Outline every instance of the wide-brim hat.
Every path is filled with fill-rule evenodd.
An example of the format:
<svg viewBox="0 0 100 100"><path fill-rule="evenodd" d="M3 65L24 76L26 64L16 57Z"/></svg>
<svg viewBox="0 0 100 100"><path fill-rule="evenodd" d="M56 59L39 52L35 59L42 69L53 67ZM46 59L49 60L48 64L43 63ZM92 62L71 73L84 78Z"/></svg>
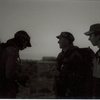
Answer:
<svg viewBox="0 0 100 100"><path fill-rule="evenodd" d="M85 32L84 34L89 36L90 35L95 33L96 32L100 32L100 23L95 24L91 25L89 31Z"/></svg>

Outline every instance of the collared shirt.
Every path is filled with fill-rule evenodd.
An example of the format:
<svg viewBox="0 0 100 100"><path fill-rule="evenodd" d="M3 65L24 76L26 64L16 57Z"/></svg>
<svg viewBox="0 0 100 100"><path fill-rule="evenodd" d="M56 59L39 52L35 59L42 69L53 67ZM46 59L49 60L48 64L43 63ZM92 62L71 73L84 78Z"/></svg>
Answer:
<svg viewBox="0 0 100 100"><path fill-rule="evenodd" d="M94 66L93 71L93 76L97 78L100 78L100 51L97 52L97 57L95 57L93 62Z"/></svg>

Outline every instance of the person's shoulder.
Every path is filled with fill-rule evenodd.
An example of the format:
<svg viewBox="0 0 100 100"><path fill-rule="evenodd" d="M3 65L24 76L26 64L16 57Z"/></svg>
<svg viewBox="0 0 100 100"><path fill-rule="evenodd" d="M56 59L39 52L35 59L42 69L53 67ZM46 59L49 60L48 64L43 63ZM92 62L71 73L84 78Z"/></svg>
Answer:
<svg viewBox="0 0 100 100"><path fill-rule="evenodd" d="M69 52L71 52L71 54L75 54L79 53L79 47L77 46L72 46L74 47L70 48Z"/></svg>
<svg viewBox="0 0 100 100"><path fill-rule="evenodd" d="M84 47L86 48L79 48L79 51L81 54L90 55L94 57L95 55L94 51L89 47Z"/></svg>
<svg viewBox="0 0 100 100"><path fill-rule="evenodd" d="M96 57L95 56L95 54L93 50L89 47L84 47L86 48L79 48L75 50L74 49L73 56L81 57L80 58L80 59L84 57L83 56L86 58L90 58L88 59Z"/></svg>
<svg viewBox="0 0 100 100"><path fill-rule="evenodd" d="M13 51L17 52L18 50L18 48L12 46L8 46L7 48L6 46L6 50L10 52L12 51L15 52Z"/></svg>
<svg viewBox="0 0 100 100"><path fill-rule="evenodd" d="M18 49L18 48L12 46L8 46L8 48L7 46L5 50L8 55L18 55L19 50Z"/></svg>
<svg viewBox="0 0 100 100"><path fill-rule="evenodd" d="M72 52L71 55L72 58L78 57L81 58L80 49L78 46L73 46L72 50L70 51Z"/></svg>

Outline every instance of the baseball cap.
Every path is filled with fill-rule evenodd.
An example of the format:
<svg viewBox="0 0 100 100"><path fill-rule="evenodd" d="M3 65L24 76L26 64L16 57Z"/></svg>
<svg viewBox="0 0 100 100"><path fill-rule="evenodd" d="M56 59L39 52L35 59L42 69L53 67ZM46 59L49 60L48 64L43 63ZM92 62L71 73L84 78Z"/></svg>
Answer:
<svg viewBox="0 0 100 100"><path fill-rule="evenodd" d="M61 32L61 34L55 37L59 39L63 37L67 39L68 39L73 42L75 39L73 35L69 32Z"/></svg>
<svg viewBox="0 0 100 100"><path fill-rule="evenodd" d="M18 41L18 39L22 41L24 38L26 42L27 40L27 47L31 47L32 46L30 42L30 37L26 31L22 30L21 30L17 32L16 31L15 38L17 39Z"/></svg>
<svg viewBox="0 0 100 100"><path fill-rule="evenodd" d="M95 24L91 25L89 31L84 33L85 35L89 35L95 33L96 32L100 32L100 23Z"/></svg>

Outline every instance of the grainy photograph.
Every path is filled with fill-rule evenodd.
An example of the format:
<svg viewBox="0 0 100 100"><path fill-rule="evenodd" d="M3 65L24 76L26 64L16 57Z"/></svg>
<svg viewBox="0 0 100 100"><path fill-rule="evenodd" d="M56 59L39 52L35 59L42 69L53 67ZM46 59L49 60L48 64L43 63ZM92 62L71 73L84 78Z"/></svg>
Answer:
<svg viewBox="0 0 100 100"><path fill-rule="evenodd" d="M100 99L100 42L100 0L0 0L0 59L0 99Z"/></svg>

